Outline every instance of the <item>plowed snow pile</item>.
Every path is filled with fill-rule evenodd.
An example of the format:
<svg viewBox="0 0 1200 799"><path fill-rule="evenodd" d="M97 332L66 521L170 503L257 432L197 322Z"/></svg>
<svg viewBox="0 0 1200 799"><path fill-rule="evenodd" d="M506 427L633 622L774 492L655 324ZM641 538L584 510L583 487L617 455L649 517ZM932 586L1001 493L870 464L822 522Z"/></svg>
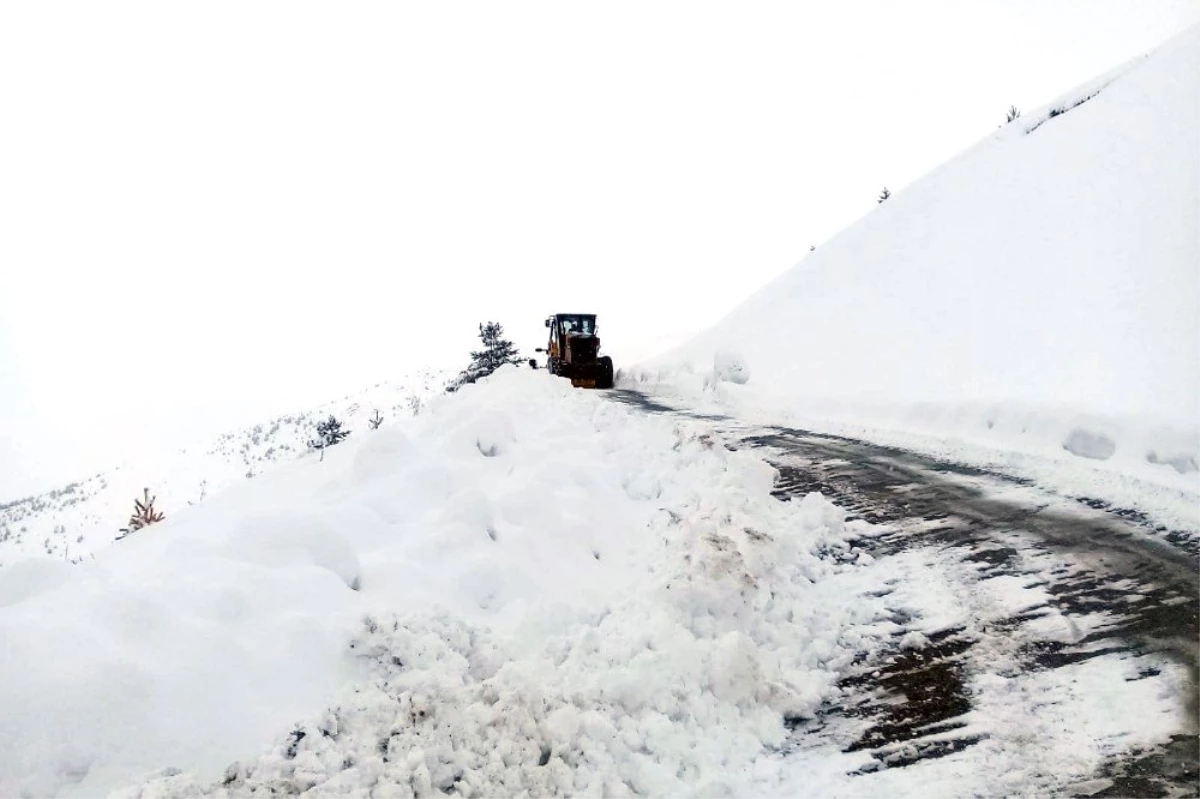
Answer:
<svg viewBox="0 0 1200 799"><path fill-rule="evenodd" d="M875 560L852 543L872 533L818 495L783 503L770 496L775 472L751 451L733 452L676 417L647 415L546 374L510 368L433 403L417 418L356 435L328 450L243 482L112 545L76 566L52 559L25 560L0 568L0 796L157 797L307 795L399 796L958 795L1044 794L1090 775L1115 753L1160 743L1181 725L1170 664L1152 661L1166 683L1139 681L1134 719L1094 697L1129 696L1128 679L1146 664L1122 660L1051 686L989 649L986 674L970 684L980 744L920 768L879 769L878 752L848 746L859 734L789 738L788 722L812 723L846 697L839 676L947 629L982 630L978 608L997 604L969 567L930 549ZM1045 727L1036 758L1029 755L1031 716ZM1013 606L1040 601L1033 576ZM1066 725L1090 731L1083 737L1054 736Z"/></svg>
<svg viewBox="0 0 1200 799"><path fill-rule="evenodd" d="M816 555L846 548L842 515L819 496L787 505L769 497L774 471L750 454L735 453L667 420L646 417L544 374L509 369L440 401L406 425L361 433L326 452L241 484L107 548L77 567L46 559L19 562L0 570L0 795L96 795L158 775L145 794L251 789L427 792L460 784L463 793L675 793L746 788L750 764L785 738L784 715L812 713L882 609L844 603L820 580L844 568Z"/></svg>
<svg viewBox="0 0 1200 799"><path fill-rule="evenodd" d="M695 340L625 376L658 391L698 395L706 389L727 407L764 407L858 426L947 436L998 448L1061 456L1181 487L1200 484L1200 67L1200 29L1195 27L1152 54L1076 90L1049 107L1022 116L949 163L891 197Z"/></svg>

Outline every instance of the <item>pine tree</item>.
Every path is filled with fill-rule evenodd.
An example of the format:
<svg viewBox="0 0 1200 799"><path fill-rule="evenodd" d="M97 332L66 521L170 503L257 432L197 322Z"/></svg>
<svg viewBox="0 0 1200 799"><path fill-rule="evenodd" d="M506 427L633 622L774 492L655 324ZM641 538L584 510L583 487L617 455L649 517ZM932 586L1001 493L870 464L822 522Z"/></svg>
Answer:
<svg viewBox="0 0 1200 799"><path fill-rule="evenodd" d="M1006 122L1010 123L1014 121L1021 116L1021 112L1015 106L1011 106L1007 114Z"/></svg>
<svg viewBox="0 0 1200 799"><path fill-rule="evenodd" d="M128 527L120 529L122 535L118 536L118 540L145 527L163 520L166 516L161 512L155 510L154 505L156 498L149 495L148 488L144 488L142 501L135 499L135 509L129 520Z"/></svg>
<svg viewBox="0 0 1200 799"><path fill-rule="evenodd" d="M891 194L889 190L885 187L884 187L878 198L877 202L882 203L890 198Z"/></svg>
<svg viewBox="0 0 1200 799"><path fill-rule="evenodd" d="M383 418L378 409L376 409L373 416L368 419L368 423L371 430L376 430L382 425Z"/></svg>
<svg viewBox="0 0 1200 799"><path fill-rule="evenodd" d="M501 366L507 364L517 364L521 361L517 348L508 340L504 338L502 327L498 322L489 322L479 325L479 337L483 344L483 349L471 352L471 364L447 386L447 391L455 391L464 384L476 382L480 378L488 376Z"/></svg>
<svg viewBox="0 0 1200 799"><path fill-rule="evenodd" d="M328 419L318 423L316 428L317 438L309 441L308 446L312 449L321 450L321 460L323 461L324 449L337 444L350 435L349 431L342 430L340 421L331 414Z"/></svg>

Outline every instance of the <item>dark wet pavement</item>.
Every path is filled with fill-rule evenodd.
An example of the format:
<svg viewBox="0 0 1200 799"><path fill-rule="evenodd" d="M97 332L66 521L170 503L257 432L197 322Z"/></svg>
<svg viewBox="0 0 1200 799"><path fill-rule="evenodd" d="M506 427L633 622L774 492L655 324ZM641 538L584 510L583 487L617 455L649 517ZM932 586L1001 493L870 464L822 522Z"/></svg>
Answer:
<svg viewBox="0 0 1200 799"><path fill-rule="evenodd" d="M1182 697L1187 724L1165 745L1109 760L1096 776L1104 787L1089 796L1200 796L1200 699L1197 694L1200 653L1200 577L1193 535L1152 526L1143 515L1092 500L1073 500L1042 491L1028 481L869 442L797 429L752 427L720 416L691 414L635 392L615 390L610 397L652 413L674 414L710 423L730 448L757 447L780 472L774 493L782 502L816 491L874 526L854 546L879 558L917 548L932 548L978 567L979 579L1017 574L1042 589L1048 601L1011 616L988 619L987 636L1008 636L1024 670L1056 669L1099 657L1159 656L1181 667L1191 680ZM845 675L841 683L846 699L814 720L787 719L797 740L824 727L836 717L854 717L863 729L844 751L869 751L880 768L900 768L967 749L980 741L961 719L972 707L966 682L980 635L950 628L929 636L925 646L876 654ZM1029 624L1051 612L1086 631L1077 641L1039 640ZM1139 677L1156 677L1152 667Z"/></svg>

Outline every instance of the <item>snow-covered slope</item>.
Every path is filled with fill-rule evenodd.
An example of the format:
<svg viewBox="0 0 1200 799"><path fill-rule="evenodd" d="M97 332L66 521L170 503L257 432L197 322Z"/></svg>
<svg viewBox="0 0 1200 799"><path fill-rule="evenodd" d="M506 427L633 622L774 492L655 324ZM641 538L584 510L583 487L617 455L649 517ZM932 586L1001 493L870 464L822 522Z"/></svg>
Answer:
<svg viewBox="0 0 1200 799"><path fill-rule="evenodd" d="M696 339L624 376L628 379L698 386L713 374L714 356L723 352L750 380L718 387L732 401L754 401L821 418L963 438L985 445L1072 455L1168 481L1195 482L1200 443L1200 29L1195 27L1158 50L1076 90L1050 106L1017 119L950 162L891 197Z"/></svg>
<svg viewBox="0 0 1200 799"><path fill-rule="evenodd" d="M444 385L446 374L432 370L424 370L364 390L306 411L291 414L224 435L204 445L119 465L113 469L37 496L0 504L0 567L18 558L34 554L76 561L115 540L129 520L135 498L141 497L144 487L157 497L156 508L169 515L197 503L228 486L259 475L308 452L307 442L315 437L315 423L333 413L354 436L369 431L368 419L377 411L387 420L410 416Z"/></svg>

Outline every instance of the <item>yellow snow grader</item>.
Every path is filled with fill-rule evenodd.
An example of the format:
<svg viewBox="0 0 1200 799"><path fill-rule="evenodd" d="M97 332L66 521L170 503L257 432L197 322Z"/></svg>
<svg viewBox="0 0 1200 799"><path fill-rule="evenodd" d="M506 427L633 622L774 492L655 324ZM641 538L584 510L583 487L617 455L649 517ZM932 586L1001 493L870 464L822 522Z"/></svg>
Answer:
<svg viewBox="0 0 1200 799"><path fill-rule="evenodd" d="M546 319L545 324L549 331L549 341L546 349L537 348L537 352L547 352L547 368L552 374L569 378L575 387L607 389L614 386L614 372L611 357L599 355L600 341L596 333L596 314L555 314Z"/></svg>

